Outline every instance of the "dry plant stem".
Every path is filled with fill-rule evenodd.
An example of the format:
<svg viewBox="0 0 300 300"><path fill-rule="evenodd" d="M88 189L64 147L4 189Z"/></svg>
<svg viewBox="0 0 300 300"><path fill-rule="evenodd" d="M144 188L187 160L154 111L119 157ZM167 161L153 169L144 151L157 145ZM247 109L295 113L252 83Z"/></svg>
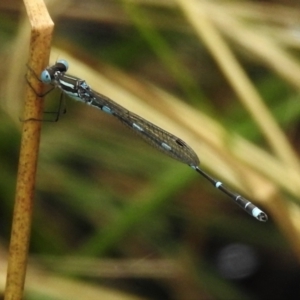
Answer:
<svg viewBox="0 0 300 300"><path fill-rule="evenodd" d="M299 210L297 206L293 203L289 203L287 204L282 201L280 193L274 193L272 201L270 201L269 210L271 213L274 220L286 237L292 248L296 257L298 257L298 261L300 261L300 251L299 218L296 219L292 216L295 214L299 217Z"/></svg>
<svg viewBox="0 0 300 300"><path fill-rule="evenodd" d="M43 100L27 85L26 93L21 145L17 181L16 194L9 254L7 277L5 293L5 299L13 300L22 299L24 285L26 272L26 268L31 227L34 189L41 127L41 122L28 119L42 119L43 109ZM36 74L40 73L47 63L49 58L51 38L54 25L42 0L24 0L31 27L30 54L28 63L30 67ZM37 93L42 93L43 89L42 85L28 68L28 79L34 89Z"/></svg>
<svg viewBox="0 0 300 300"><path fill-rule="evenodd" d="M266 33L262 30L253 28L241 21L238 21L238 18L228 12L224 12L220 7L213 3L206 3L209 14L214 16L214 21L222 31L238 44L242 45L246 49L250 51L254 56L258 56L263 62L276 72L283 78L298 89L300 86L300 68L297 57L295 58L275 39L270 37L270 34ZM224 17L225 13L227 17Z"/></svg>
<svg viewBox="0 0 300 300"><path fill-rule="evenodd" d="M299 162L294 152L290 146L288 141L271 115L245 73L236 60L228 47L218 32L211 23L207 17L205 6L201 1L189 0L176 0L199 36L209 49L235 91L249 111L256 122L258 124L273 150L283 162L292 168L300 169Z"/></svg>

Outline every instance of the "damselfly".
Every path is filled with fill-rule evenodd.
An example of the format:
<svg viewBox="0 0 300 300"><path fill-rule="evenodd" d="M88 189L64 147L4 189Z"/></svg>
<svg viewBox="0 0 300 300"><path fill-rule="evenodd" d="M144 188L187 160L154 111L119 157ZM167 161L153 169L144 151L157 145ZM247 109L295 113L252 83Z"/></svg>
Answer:
<svg viewBox="0 0 300 300"><path fill-rule="evenodd" d="M245 211L260 221L268 221L267 215L261 210L249 201L240 195L231 191L223 185L223 183L215 179L202 170L199 166L200 162L198 157L194 150L183 141L174 135L168 132L126 109L107 97L95 91L82 79L66 74L68 67L68 62L65 60L58 60L54 65L47 68L42 72L40 77L43 83L48 84L60 88L62 92L74 99L97 108L106 113L110 114L118 119L124 124L134 131L147 142L156 148L175 159L190 166L209 181L217 188L221 190L237 203Z"/></svg>

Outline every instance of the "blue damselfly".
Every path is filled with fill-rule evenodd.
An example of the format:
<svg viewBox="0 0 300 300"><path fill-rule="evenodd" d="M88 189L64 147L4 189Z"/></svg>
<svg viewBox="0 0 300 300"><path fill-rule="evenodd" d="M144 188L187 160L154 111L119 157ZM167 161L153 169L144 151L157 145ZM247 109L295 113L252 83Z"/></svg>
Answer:
<svg viewBox="0 0 300 300"><path fill-rule="evenodd" d="M92 106L101 110L106 113L110 114L118 119L129 128L135 132L148 143L173 158L188 165L195 170L213 184L217 188L225 193L239 205L243 209L248 213L260 221L267 221L268 217L265 213L247 199L225 187L222 182L213 178L205 172L199 167L200 163L198 156L191 147L187 145L184 141L172 134L155 125L141 117L131 112L107 97L95 91L87 84L85 80L66 74L68 67L68 62L65 60L59 60L52 66L48 67L42 72L40 77L43 83L52 85L54 87L58 87L64 93L76 100Z"/></svg>

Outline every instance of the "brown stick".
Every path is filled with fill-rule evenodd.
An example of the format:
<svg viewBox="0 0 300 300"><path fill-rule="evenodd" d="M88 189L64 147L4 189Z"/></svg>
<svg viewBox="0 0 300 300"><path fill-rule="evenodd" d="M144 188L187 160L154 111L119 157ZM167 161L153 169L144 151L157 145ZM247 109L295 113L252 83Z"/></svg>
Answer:
<svg viewBox="0 0 300 300"><path fill-rule="evenodd" d="M25 107L23 121L22 137L19 162L17 181L15 203L10 244L6 286L5 293L5 300L18 300L22 299L25 279L28 253L28 248L30 237L35 180L41 128L42 123L31 119L42 119L43 109L43 100L36 94L42 94L43 90L43 86L32 72L39 75L48 62L49 58L51 39L54 26L43 0L24 0L31 27L30 53L28 63L30 67L27 73L27 77L35 91L28 85L26 90Z"/></svg>

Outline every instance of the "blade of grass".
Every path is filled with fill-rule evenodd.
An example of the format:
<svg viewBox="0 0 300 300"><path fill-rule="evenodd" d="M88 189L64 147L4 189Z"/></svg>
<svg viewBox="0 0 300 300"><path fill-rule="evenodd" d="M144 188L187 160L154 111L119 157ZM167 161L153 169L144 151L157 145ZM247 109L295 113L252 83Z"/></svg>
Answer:
<svg viewBox="0 0 300 300"><path fill-rule="evenodd" d="M139 33L146 41L156 55L168 69L173 77L187 96L190 102L197 106L201 103L202 107L204 104L208 110L212 110L205 96L201 91L196 81L189 70L180 61L174 50L168 43L166 39L160 33L155 26L150 20L145 10L144 10L136 4L126 1L121 1L126 12L129 16Z"/></svg>
<svg viewBox="0 0 300 300"><path fill-rule="evenodd" d="M166 172L156 179L156 183L153 184L153 188L147 188L143 193L139 194L116 220L90 238L78 251L79 254L90 255L102 255L111 249L112 246L122 241L126 235L130 234L137 224L141 227L143 223L147 223L148 218L160 212L163 206L173 199L176 194L192 181L191 180L196 176L190 169L185 166L176 166L169 171Z"/></svg>
<svg viewBox="0 0 300 300"><path fill-rule="evenodd" d="M295 168L299 171L300 167L299 161L283 132L277 124L265 105L259 94L252 84L245 72L236 59L227 44L210 21L205 6L200 2L192 0L187 1L177 0L178 4L181 8L187 19L191 24L201 40L204 42L217 62L238 96L250 113L253 119L258 125L264 135L270 146L280 159L288 166Z"/></svg>

